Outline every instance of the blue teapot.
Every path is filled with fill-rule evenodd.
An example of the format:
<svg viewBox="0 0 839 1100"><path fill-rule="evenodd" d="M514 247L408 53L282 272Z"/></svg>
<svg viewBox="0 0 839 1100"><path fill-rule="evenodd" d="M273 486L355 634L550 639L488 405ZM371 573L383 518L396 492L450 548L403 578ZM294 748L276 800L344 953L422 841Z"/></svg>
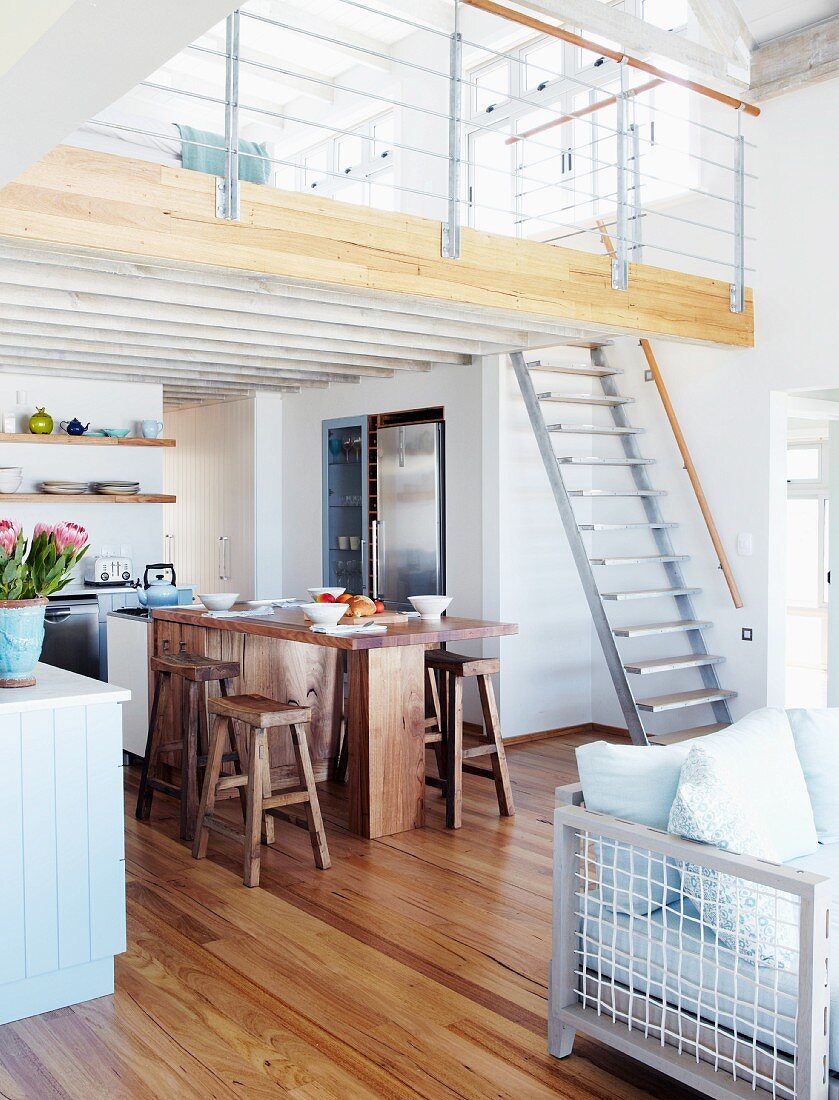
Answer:
<svg viewBox="0 0 839 1100"><path fill-rule="evenodd" d="M60 428L64 430L68 434L74 436L82 436L89 428L91 424L82 425L79 419L75 418L68 422L66 421L60 421Z"/></svg>
<svg viewBox="0 0 839 1100"><path fill-rule="evenodd" d="M136 590L140 604L144 607L151 608L171 606L178 604L178 590L176 586L176 578L174 566L170 564L161 563L147 566L144 572L143 587ZM172 578L167 580L167 574Z"/></svg>

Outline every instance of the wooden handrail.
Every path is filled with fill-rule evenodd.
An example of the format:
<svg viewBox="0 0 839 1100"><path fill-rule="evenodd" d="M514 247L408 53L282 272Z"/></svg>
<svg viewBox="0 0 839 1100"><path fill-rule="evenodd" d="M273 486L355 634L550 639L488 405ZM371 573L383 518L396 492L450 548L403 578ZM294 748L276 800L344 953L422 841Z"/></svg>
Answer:
<svg viewBox="0 0 839 1100"><path fill-rule="evenodd" d="M743 602L709 506L686 442L649 341L641 338L640 343L664 407L687 473L692 485L722 571L731 595L735 608L743 608Z"/></svg>
<svg viewBox="0 0 839 1100"><path fill-rule="evenodd" d="M617 259L617 253L605 222L601 219L596 219L596 224L601 236L601 242L607 255L612 259Z"/></svg>
<svg viewBox="0 0 839 1100"><path fill-rule="evenodd" d="M462 0L468 5L528 27L542 33L562 40L599 55L621 63L625 58L628 66L687 89L755 117L759 116L760 111L758 107L694 81L680 77L619 51L606 47L568 31L490 0Z"/></svg>
<svg viewBox="0 0 839 1100"><path fill-rule="evenodd" d="M570 121L581 118L607 107L616 104L618 95L611 95L605 98L587 106L532 128L520 134L508 137L505 141L505 145L510 145L533 137L541 133ZM626 96L637 96L664 83L664 79L656 78L628 91Z"/></svg>

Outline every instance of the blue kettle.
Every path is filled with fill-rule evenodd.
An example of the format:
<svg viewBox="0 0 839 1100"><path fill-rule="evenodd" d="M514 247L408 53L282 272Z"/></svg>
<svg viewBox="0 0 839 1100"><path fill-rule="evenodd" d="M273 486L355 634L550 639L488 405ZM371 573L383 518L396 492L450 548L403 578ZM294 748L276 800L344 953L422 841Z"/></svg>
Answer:
<svg viewBox="0 0 839 1100"><path fill-rule="evenodd" d="M141 605L148 608L166 607L178 604L178 590L176 586L176 578L174 566L170 564L162 563L147 565L144 572L142 588L137 589L138 598ZM167 580L167 574L172 578Z"/></svg>

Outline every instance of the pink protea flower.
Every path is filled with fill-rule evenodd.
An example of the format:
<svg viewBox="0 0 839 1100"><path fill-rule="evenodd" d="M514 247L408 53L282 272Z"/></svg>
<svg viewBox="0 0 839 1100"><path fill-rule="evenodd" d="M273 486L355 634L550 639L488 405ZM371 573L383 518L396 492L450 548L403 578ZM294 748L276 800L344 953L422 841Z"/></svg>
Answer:
<svg viewBox="0 0 839 1100"><path fill-rule="evenodd" d="M54 533L53 531L57 555L69 552L75 555L81 552L87 544L88 536L84 527L72 522L63 522L55 526Z"/></svg>
<svg viewBox="0 0 839 1100"><path fill-rule="evenodd" d="M54 533L55 529L54 525L41 522L35 524L33 535L33 540L38 538L39 536L44 535L48 537Z"/></svg>
<svg viewBox="0 0 839 1100"><path fill-rule="evenodd" d="M0 548L7 558L13 557L21 530L21 525L10 519L0 519Z"/></svg>

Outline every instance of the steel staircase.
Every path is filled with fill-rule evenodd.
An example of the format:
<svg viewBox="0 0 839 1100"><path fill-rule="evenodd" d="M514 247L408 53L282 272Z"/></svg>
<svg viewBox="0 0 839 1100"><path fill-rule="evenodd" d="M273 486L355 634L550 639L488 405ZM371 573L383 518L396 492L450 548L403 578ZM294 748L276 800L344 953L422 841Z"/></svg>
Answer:
<svg viewBox="0 0 839 1100"><path fill-rule="evenodd" d="M692 599L702 591L685 583L681 564L691 559L674 551L669 531L679 525L663 520L659 499L667 494L652 487L648 468L656 461L642 456L637 441L643 429L629 425L627 407L634 399L620 395L614 378L622 372L609 367L603 345L592 345L589 365L552 364L540 361L527 363L522 353L511 353L511 360L608 667L633 744L666 743L708 733L732 723L728 702L737 692L721 688L717 669L725 658L708 653L703 632L714 624L697 616ZM666 587L628 587L615 591L600 591L596 577L612 567L656 566L664 570ZM643 517L627 523L578 521L574 501L590 502L591 507L618 498L634 498L643 510ZM673 600L676 616L663 621L641 621L634 625L612 625L605 609L640 600L645 608L649 600ZM633 660L618 649L619 641L656 636L682 636L690 653ZM656 733L646 727L652 715L699 706L710 707L715 722L669 733ZM651 535L652 543L635 554L593 554L587 549L584 534L590 532L605 535L625 531L636 532L639 540ZM596 440L614 436L619 442L622 455L577 457L556 453L553 441L580 435ZM703 687L650 694L632 685L647 685L649 676L690 672L697 671ZM579 468L613 470L612 479L629 479L631 484L612 488L577 488L566 485L566 477ZM604 409L612 423L584 423L574 420L546 421L546 412L556 406L584 406ZM589 394L534 386L533 375L595 379L603 392Z"/></svg>

